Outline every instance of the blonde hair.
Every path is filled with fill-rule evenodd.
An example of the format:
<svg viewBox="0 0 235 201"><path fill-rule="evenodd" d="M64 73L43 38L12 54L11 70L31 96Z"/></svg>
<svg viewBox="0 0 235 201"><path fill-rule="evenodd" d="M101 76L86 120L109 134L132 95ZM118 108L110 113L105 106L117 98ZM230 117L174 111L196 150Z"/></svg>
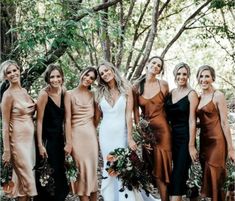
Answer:
<svg viewBox="0 0 235 201"><path fill-rule="evenodd" d="M7 60L3 62L0 66L1 71L0 75L0 79L1 81L5 80L6 74L8 67L12 65L16 66L17 69L20 70L20 68L16 62L17 61L11 60Z"/></svg>
<svg viewBox="0 0 235 201"><path fill-rule="evenodd" d="M177 73L179 70L179 69L184 68L186 69L188 74L188 79L190 77L191 73L189 65L183 62L182 62L178 64L177 64L174 69L173 72L173 74L176 81Z"/></svg>
<svg viewBox="0 0 235 201"><path fill-rule="evenodd" d="M97 94L96 98L98 103L100 102L102 97L105 97L106 100L110 100L111 95L110 92L108 85L101 77L100 72L99 74L99 69L101 66L105 66L111 70L114 74L114 79L116 83L117 88L120 94L126 95L127 97L130 86L126 79L122 77L121 76L118 70L112 63L105 61L99 65L97 69L98 75L97 79L98 81L98 85Z"/></svg>
<svg viewBox="0 0 235 201"><path fill-rule="evenodd" d="M212 79L214 82L216 77L214 68L208 65L204 65L200 67L199 68L197 72L196 77L198 81L199 84L199 82L201 73L206 70L210 71L211 77L212 75Z"/></svg>

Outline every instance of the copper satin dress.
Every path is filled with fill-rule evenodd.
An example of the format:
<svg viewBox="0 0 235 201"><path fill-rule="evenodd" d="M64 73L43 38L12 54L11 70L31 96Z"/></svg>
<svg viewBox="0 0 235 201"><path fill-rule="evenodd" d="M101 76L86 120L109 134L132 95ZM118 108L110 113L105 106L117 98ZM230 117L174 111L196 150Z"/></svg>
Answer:
<svg viewBox="0 0 235 201"><path fill-rule="evenodd" d="M197 110L197 114L200 120L200 129L201 127L200 136L200 160L202 167L203 173L202 186L201 193L205 194L206 196L211 197L213 201L223 200L221 194L221 188L224 182L226 174L225 164L227 152L226 154L226 143L224 135L222 130L220 117L219 112L216 107L212 100L200 109Z"/></svg>
<svg viewBox="0 0 235 201"><path fill-rule="evenodd" d="M150 125L154 132L155 133L156 145L154 148L153 155L153 175L158 179L166 183L169 183L170 181L171 174L172 170L172 162L171 141L171 137L170 130L166 117L164 106L165 98L160 88L160 92L156 94L151 98L147 99L142 96L138 96L138 104L140 107L144 116L144 118L148 119L150 121Z"/></svg>
<svg viewBox="0 0 235 201"><path fill-rule="evenodd" d="M73 147L72 154L79 168L80 172L78 181L74 182L72 186L73 192L74 193L80 196L87 195L85 196L90 196L91 193L98 191L98 180L97 176L98 160L98 146L97 135L93 120L94 114L94 98L92 97L88 103L84 105L79 103L79 97L77 97L71 93L71 101L72 105L71 110L72 116L71 120L72 126L72 145Z"/></svg>
<svg viewBox="0 0 235 201"><path fill-rule="evenodd" d="M37 195L35 180L35 175L33 169L35 165L36 158L35 153L34 125L32 117L35 111L35 104L29 95L24 92L28 97L26 101L22 96L22 91L18 92L15 92L11 94L13 97L13 105L11 113L11 119L12 127L10 124L10 129L12 129L12 132L10 132L10 143L12 162L14 170L12 179L15 185L13 191L9 196L15 197L22 196L33 196Z"/></svg>

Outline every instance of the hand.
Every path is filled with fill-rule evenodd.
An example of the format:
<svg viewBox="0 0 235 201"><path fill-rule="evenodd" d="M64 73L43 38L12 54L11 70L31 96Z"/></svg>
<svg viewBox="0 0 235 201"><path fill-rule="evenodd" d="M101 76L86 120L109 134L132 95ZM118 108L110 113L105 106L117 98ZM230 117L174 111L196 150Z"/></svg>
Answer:
<svg viewBox="0 0 235 201"><path fill-rule="evenodd" d="M198 158L198 153L195 147L196 146L190 145L189 146L189 153L193 163L197 161L199 157Z"/></svg>
<svg viewBox="0 0 235 201"><path fill-rule="evenodd" d="M44 146L42 145L40 146L39 147L39 152L41 157L42 155L42 158L46 158L44 157L48 158L47 152Z"/></svg>
<svg viewBox="0 0 235 201"><path fill-rule="evenodd" d="M136 142L132 139L129 139L128 142L130 149L134 151L137 150L137 146Z"/></svg>
<svg viewBox="0 0 235 201"><path fill-rule="evenodd" d="M66 154L71 154L72 150L72 145L70 143L66 143L65 147L64 148L65 154L68 155Z"/></svg>
<svg viewBox="0 0 235 201"><path fill-rule="evenodd" d="M235 162L235 150L234 149L230 149L228 152L229 159L230 158L233 162L234 164Z"/></svg>
<svg viewBox="0 0 235 201"><path fill-rule="evenodd" d="M11 158L10 150L8 151L4 151L3 155L2 156L3 163L5 164L10 162Z"/></svg>

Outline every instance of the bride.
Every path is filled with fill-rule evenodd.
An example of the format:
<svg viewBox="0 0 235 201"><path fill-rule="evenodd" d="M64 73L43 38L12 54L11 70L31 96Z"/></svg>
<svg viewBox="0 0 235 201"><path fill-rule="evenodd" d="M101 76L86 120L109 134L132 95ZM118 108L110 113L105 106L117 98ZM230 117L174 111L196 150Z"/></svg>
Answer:
<svg viewBox="0 0 235 201"><path fill-rule="evenodd" d="M144 192L140 193L138 190L134 190L130 191L126 189L125 191L121 192L119 190L122 186L122 182L116 178L118 177L112 177L108 174L106 170L107 156L110 152L117 148L125 148L129 146L130 149L135 150L137 149L137 145L132 137L132 122L133 100L133 96L131 88L125 79L121 77L118 71L112 64L108 62L104 62L97 68L98 74L98 83L97 100L99 108L96 115L96 123L99 122L100 117L102 116L102 120L100 125L99 136L99 141L104 164L103 168L101 189L101 193L105 201L148 201L156 200L151 196L147 197ZM126 193L129 197L125 198Z"/></svg>

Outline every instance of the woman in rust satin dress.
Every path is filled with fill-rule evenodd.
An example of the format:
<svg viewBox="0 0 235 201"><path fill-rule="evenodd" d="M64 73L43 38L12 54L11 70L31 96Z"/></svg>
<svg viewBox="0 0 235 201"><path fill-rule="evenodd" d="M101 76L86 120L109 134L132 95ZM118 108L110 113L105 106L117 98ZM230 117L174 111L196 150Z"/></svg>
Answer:
<svg viewBox="0 0 235 201"><path fill-rule="evenodd" d="M95 102L93 93L89 89L97 77L97 73L96 69L92 67L88 67L83 71L81 73L79 86L74 89L68 92L68 96L65 97L66 124L66 133L71 133L72 139L72 155L74 158L79 169L80 173L77 181L72 184L72 189L74 194L78 195L81 201L97 201L98 181L97 175L98 161L98 143L96 130L94 122L95 106Z"/></svg>
<svg viewBox="0 0 235 201"><path fill-rule="evenodd" d="M200 135L200 161L202 166L203 174L201 194L202 197L208 197L212 198L212 201L219 201L224 200L224 192L222 191L222 187L226 174L226 166L225 166L227 154L235 163L235 152L232 144L231 135L227 119L227 110L225 98L223 93L217 90L215 90L212 84L215 79L215 72L213 68L209 66L205 65L200 67L197 73L197 78L202 90L200 101L198 107L197 114L200 120L200 126L201 130Z"/></svg>
<svg viewBox="0 0 235 201"><path fill-rule="evenodd" d="M12 181L14 182L14 186L11 192L7 195L14 198L18 197L18 201L29 201L31 196L32 197L38 194L37 193L33 168L35 164L35 151L34 130L33 115L35 111L35 104L31 97L28 94L26 90L21 87L20 80L20 69L18 65L13 61L9 60L2 63L1 67L3 74L3 78L9 81L10 85L8 89L4 92L2 100L2 106L3 138L3 162L6 163L12 162L13 168L13 174Z"/></svg>
<svg viewBox="0 0 235 201"><path fill-rule="evenodd" d="M144 118L150 121L150 125L154 132L155 133L156 145L153 149L153 176L155 177L157 186L160 192L161 200L165 201L169 200L169 197L167 189L170 179L172 169L171 166L172 161L171 144L171 138L170 129L168 124L166 118L164 107L165 98L168 93L168 85L166 81L162 80L156 79L156 76L163 72L163 68L164 62L162 58L157 56L154 56L148 60L146 68L146 75L140 77L134 87L134 105L135 123L138 124L139 120L139 107L141 108L142 114Z"/></svg>

